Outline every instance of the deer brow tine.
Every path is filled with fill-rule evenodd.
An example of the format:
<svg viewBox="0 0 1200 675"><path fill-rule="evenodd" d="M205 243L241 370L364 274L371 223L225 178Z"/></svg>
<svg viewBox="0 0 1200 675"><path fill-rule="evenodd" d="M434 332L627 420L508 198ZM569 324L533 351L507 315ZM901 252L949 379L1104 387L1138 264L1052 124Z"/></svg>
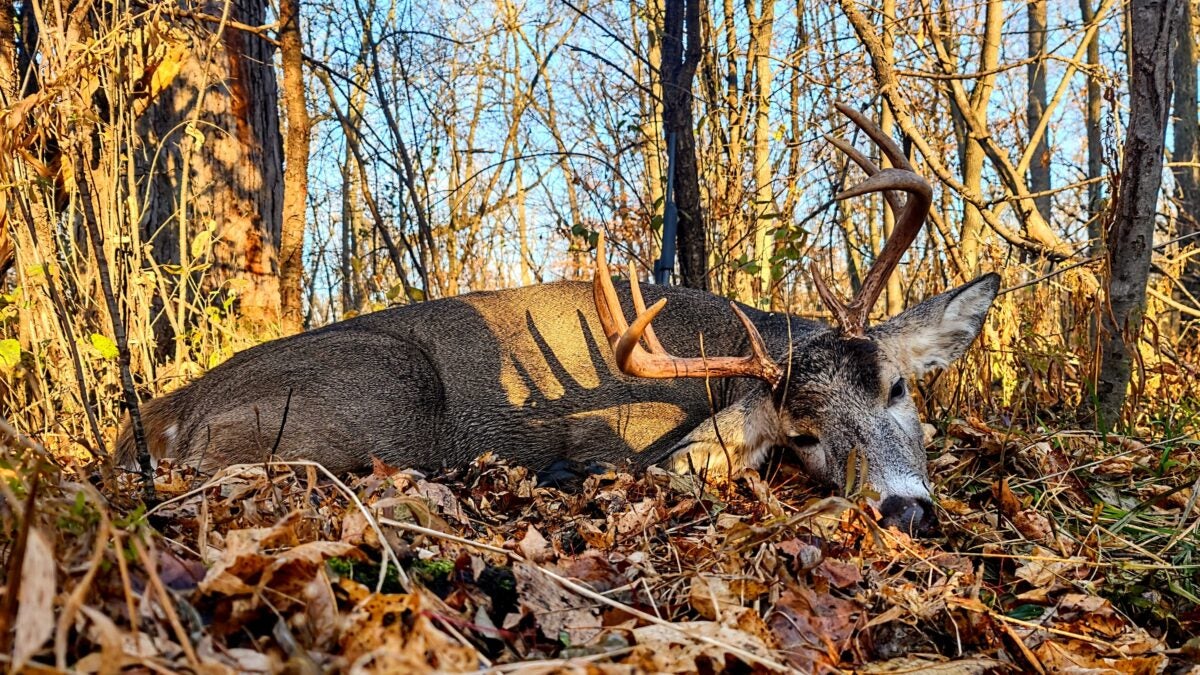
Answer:
<svg viewBox="0 0 1200 675"><path fill-rule="evenodd" d="M640 290L640 285L636 271L635 263L631 260L628 264L629 272L629 280L632 299L637 317L644 314L646 310L645 302ZM647 324L643 336L648 350L653 353L666 353L661 344L657 338L652 325Z"/></svg>
<svg viewBox="0 0 1200 675"><path fill-rule="evenodd" d="M638 344L645 329L655 317L666 306L667 298L662 298L643 313L639 313L627 330L621 335L614 347L614 356L619 369L623 372L627 372L627 367L641 356L648 353L640 349Z"/></svg>
<svg viewBox="0 0 1200 675"><path fill-rule="evenodd" d="M613 285L605 257L605 241L603 233L600 233L597 243L597 258L596 271L593 285L595 302L600 320L610 344L628 329L628 325L623 314L617 294Z"/></svg>

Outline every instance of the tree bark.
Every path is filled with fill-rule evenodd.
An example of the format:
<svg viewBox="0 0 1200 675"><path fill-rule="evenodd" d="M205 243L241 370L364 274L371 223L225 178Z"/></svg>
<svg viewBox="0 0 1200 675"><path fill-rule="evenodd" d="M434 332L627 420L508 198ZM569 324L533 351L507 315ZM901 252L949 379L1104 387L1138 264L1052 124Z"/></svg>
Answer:
<svg viewBox="0 0 1200 675"><path fill-rule="evenodd" d="M773 192L773 174L770 159L770 145L771 131L769 115L772 77L770 56L774 19L774 0L761 0L759 15L754 23L756 51L754 65L755 71L754 174L756 193L755 197L754 242L758 282L752 301L756 306L767 306L769 299L768 294L772 278L772 258L774 251L774 237L768 235L768 230L779 227L780 219ZM747 2L747 10L752 11L753 3Z"/></svg>
<svg viewBox="0 0 1200 675"><path fill-rule="evenodd" d="M1173 174L1177 188L1178 212L1178 236L1193 235L1200 231L1200 114L1198 110L1197 74L1197 54L1193 30L1194 20L1192 4L1185 0L1181 18L1176 22L1174 64L1175 87L1174 118L1174 141L1172 154ZM1193 298L1200 297L1200 258L1192 256L1184 271L1184 287ZM1194 238L1186 243L1193 247L1200 246L1200 241Z"/></svg>
<svg viewBox="0 0 1200 675"><path fill-rule="evenodd" d="M1087 131L1087 162L1089 179L1097 179L1103 174L1103 146L1101 126L1102 104L1103 103L1100 79L1092 73L1100 67L1099 34L1093 34L1086 47L1086 58L1089 68L1087 74L1087 93L1085 113L1085 124ZM1102 249L1102 227L1101 220L1103 185L1099 181L1088 184L1088 220L1089 255L1098 256ZM1093 21L1095 12L1090 6L1091 0L1079 0L1082 21L1086 25Z"/></svg>
<svg viewBox="0 0 1200 675"><path fill-rule="evenodd" d="M1096 384L1097 421L1110 427L1118 422L1124 405L1141 329L1153 244L1154 226L1162 176L1167 118L1171 100L1173 22L1179 19L1180 0L1134 0L1130 7L1130 113L1121 174L1113 217L1107 228L1107 274L1106 303L1102 309L1101 360Z"/></svg>
<svg viewBox="0 0 1200 675"><path fill-rule="evenodd" d="M1047 109L1047 89L1045 63L1042 59L1046 50L1046 35L1047 7L1046 0L1030 0L1027 6L1028 27L1027 42L1029 62L1027 68L1029 91L1027 102L1027 127L1030 134L1034 133ZM1051 187L1050 154L1046 133L1036 137L1036 147L1029 171L1030 191L1035 194L1049 191ZM1034 198L1034 203L1042 218L1049 222L1052 196L1046 194Z"/></svg>
<svg viewBox="0 0 1200 675"><path fill-rule="evenodd" d="M667 0L665 4L664 33L661 50L662 64L660 71L663 95L663 125L665 136L676 135L676 154L673 168L674 184L674 198L678 208L679 218L676 235L678 262L681 281L686 286L705 290L709 289L707 238L700 197L692 102L692 83L702 52L700 19L701 3L697 0Z"/></svg>
<svg viewBox="0 0 1200 675"><path fill-rule="evenodd" d="M14 4L7 1L0 5L0 107L8 107L15 104L19 78L17 70L16 34L16 12ZM15 249L8 227L15 227L16 220L8 214L7 209L0 212L0 285L3 280L15 257Z"/></svg>
<svg viewBox="0 0 1200 675"><path fill-rule="evenodd" d="M303 327L302 287L303 247L308 186L308 168L311 128L307 107L305 85L303 78L303 41L301 32L299 0L280 0L280 21L279 38L282 70L284 106L287 120L281 233L279 249L280 259L280 304L282 331L289 334L299 332Z"/></svg>
<svg viewBox="0 0 1200 675"><path fill-rule="evenodd" d="M265 331L278 323L280 298L277 254L281 231L282 144L279 129L278 90L272 62L272 46L258 37L228 26L218 36L212 23L187 24L195 49L187 56L177 77L150 105L137 123L143 146L138 158L138 175L148 176L147 215L141 224L143 240L152 242L156 261L182 267L179 314L194 295L206 299L216 291L236 295L239 314L250 330ZM251 25L264 24L266 5L262 0L232 0L228 19ZM192 261L192 244L202 231L212 231L211 256L205 246L195 246L198 260ZM186 347L181 336L176 336L177 357ZM195 293L187 292L186 285L197 282Z"/></svg>

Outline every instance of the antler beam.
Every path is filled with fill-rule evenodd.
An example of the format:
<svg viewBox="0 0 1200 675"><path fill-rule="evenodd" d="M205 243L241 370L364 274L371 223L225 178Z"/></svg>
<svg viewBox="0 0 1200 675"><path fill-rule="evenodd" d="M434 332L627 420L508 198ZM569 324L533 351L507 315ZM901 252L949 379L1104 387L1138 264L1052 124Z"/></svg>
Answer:
<svg viewBox="0 0 1200 675"><path fill-rule="evenodd" d="M814 283L822 300L844 332L853 336L864 336L870 312L905 251L912 245L928 214L932 200L932 187L916 173L902 151L886 133L859 111L838 102L835 106L875 142L894 167L882 170L844 140L826 136L829 141L863 169L869 175L865 181L838 194L835 199L840 200L880 191L894 211L899 213L894 230L863 281L859 293L848 303L844 302L828 287L814 263L811 268ZM896 191L908 193L908 198L902 206Z"/></svg>
<svg viewBox="0 0 1200 675"><path fill-rule="evenodd" d="M647 309L636 276L631 269L630 290L636 314L632 324L627 323L606 262L604 238L601 233L597 245L597 260L593 288L595 303L604 332L614 352L615 360L620 371L631 376L658 379L748 377L766 381L774 388L782 381L783 371L769 355L761 335L747 316L731 301L731 307L747 333L752 353L742 357L677 357L666 351L653 333L651 323L667 304L663 297Z"/></svg>

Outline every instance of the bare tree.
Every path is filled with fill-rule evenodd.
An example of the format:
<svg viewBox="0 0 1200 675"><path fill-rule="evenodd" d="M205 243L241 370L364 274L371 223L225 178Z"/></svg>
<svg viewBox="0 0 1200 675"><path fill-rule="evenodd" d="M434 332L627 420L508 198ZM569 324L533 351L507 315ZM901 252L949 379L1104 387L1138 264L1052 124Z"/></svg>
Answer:
<svg viewBox="0 0 1200 675"><path fill-rule="evenodd" d="M1200 115L1198 111L1197 70L1197 58L1194 29L1196 17L1190 0L1185 0L1180 20L1176 21L1174 63L1175 90L1172 165L1172 171L1177 189L1178 211L1178 236L1193 235L1200 231ZM1193 256L1185 268L1184 287L1193 298L1200 297L1200 259ZM1189 242L1193 247L1200 244L1194 240Z"/></svg>
<svg viewBox="0 0 1200 675"><path fill-rule="evenodd" d="M1046 60L1045 62L1047 7L1047 0L1029 0L1027 7L1027 37L1028 59L1027 72L1029 87L1027 106L1027 126L1033 147L1033 159L1029 167L1029 182L1031 192L1038 195L1033 201L1042 218L1047 220L1051 219L1051 156L1046 132L1033 137L1047 109Z"/></svg>
<svg viewBox="0 0 1200 675"><path fill-rule="evenodd" d="M680 275L684 286L703 289L709 289L707 239L701 201L694 132L692 83L702 52L700 0L665 0L664 33L661 49L662 63L660 69L663 97L664 134L675 137L674 178L674 198L678 207L679 219L676 237L678 249Z"/></svg>
<svg viewBox="0 0 1200 675"><path fill-rule="evenodd" d="M1101 84L1098 71L1101 66L1100 59L1099 38L1098 34L1093 34L1086 44L1087 80L1087 88L1085 110L1085 122L1087 137L1087 178L1090 182L1088 186L1088 227L1089 253L1094 256L1098 254L1101 248L1101 234L1102 186L1100 179L1103 173L1103 151L1101 124L1102 101ZM1092 23L1095 13L1091 6L1092 0L1079 0L1081 18L1086 25Z"/></svg>
<svg viewBox="0 0 1200 675"><path fill-rule="evenodd" d="M755 111L753 160L755 193L755 210L753 224L753 239L757 269L757 282L753 297L764 303L768 301L766 294L771 282L771 258L774 251L774 244L767 231L778 224L778 210L774 198L773 172L770 160L770 98L772 79L771 58L770 54L774 22L774 2L770 0L761 0L758 16L754 16L753 1L746 2L747 11L751 14L751 22L755 84L754 107Z"/></svg>
<svg viewBox="0 0 1200 675"><path fill-rule="evenodd" d="M139 120L138 131L144 143L137 154L149 187L142 237L153 243L156 260L180 268L176 305L175 338L177 359L187 350L183 329L190 304L220 292L235 295L242 318L256 331L267 331L279 321L278 249L282 222L282 144L279 130L278 89L272 58L274 47L256 35L224 24L184 21L195 47L168 88L153 101ZM264 23L266 6L262 0L230 0L228 20L256 27Z"/></svg>
<svg viewBox="0 0 1200 675"><path fill-rule="evenodd" d="M311 129L307 108L306 88L303 76L303 42L300 24L300 0L280 0L280 26L279 35L284 105L287 120L281 233L280 240L280 299L282 328L285 333L295 333L303 328L302 288L303 249L308 191L308 163Z"/></svg>
<svg viewBox="0 0 1200 675"><path fill-rule="evenodd" d="M1101 352L1096 384L1096 411L1102 424L1113 425L1119 420L1124 404L1141 329L1153 246L1154 228L1163 169L1165 137L1171 98L1173 27L1179 16L1181 0L1134 0L1130 7L1130 111L1123 165L1113 215L1106 232L1108 274L1104 305L1101 311Z"/></svg>

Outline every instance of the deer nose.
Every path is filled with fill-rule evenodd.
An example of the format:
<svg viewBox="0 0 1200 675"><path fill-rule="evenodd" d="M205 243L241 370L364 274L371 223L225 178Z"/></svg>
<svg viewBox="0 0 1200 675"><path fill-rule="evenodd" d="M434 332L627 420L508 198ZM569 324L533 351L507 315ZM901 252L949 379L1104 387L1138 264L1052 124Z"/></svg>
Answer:
<svg viewBox="0 0 1200 675"><path fill-rule="evenodd" d="M894 526L914 537L925 537L934 535L938 533L938 524L931 500L920 498L891 496L886 498L880 506L881 517L880 524L885 527Z"/></svg>

